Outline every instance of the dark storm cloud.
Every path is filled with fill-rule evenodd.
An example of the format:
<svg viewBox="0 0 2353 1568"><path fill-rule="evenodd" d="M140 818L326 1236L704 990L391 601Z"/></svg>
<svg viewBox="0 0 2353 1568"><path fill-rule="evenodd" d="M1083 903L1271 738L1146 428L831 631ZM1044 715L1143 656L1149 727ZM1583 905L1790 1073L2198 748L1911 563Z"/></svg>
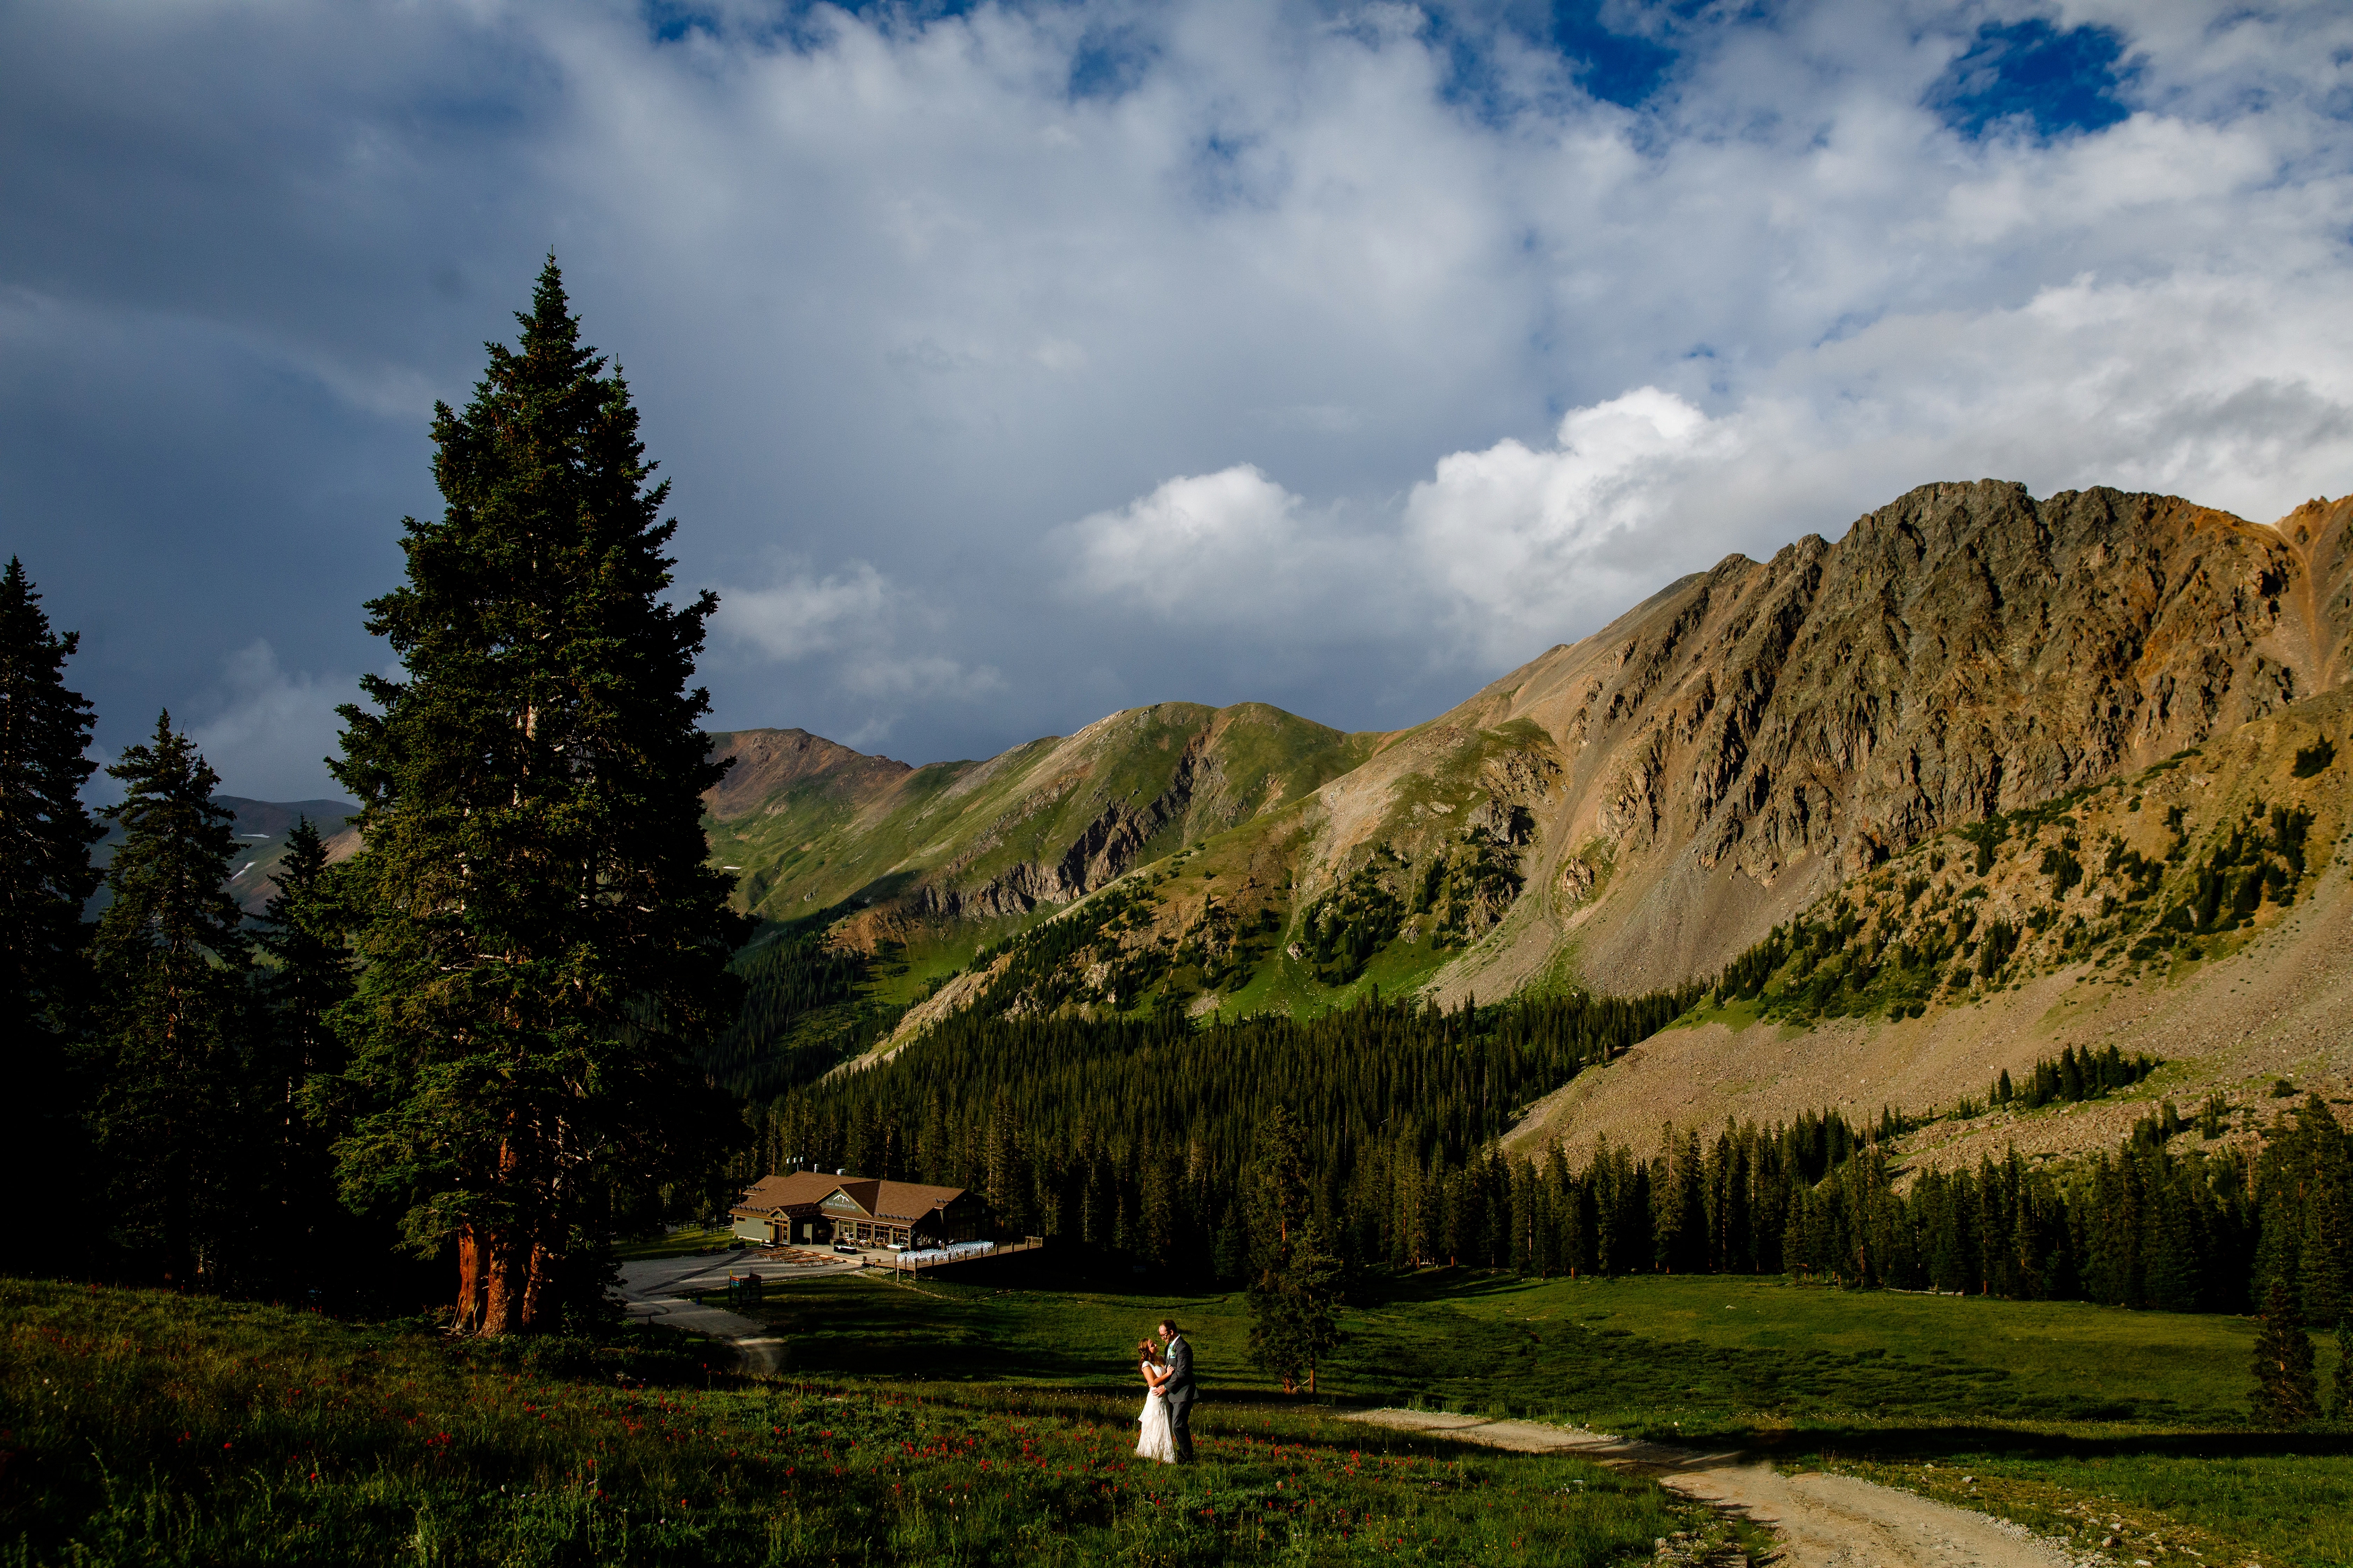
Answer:
<svg viewBox="0 0 2353 1568"><path fill-rule="evenodd" d="M594 341L625 363L682 521L681 578L726 596L705 670L723 724L792 723L913 759L984 753L1139 700L1265 699L1351 728L1410 722L1694 565L1843 521L1915 481L1982 474L2174 488L2262 517L2348 482L2348 189L2341 13L2159 5L1451 5L530 6L479 4L17 7L0 20L0 528L86 648L75 668L119 745L167 704L202 735L235 791L285 798L319 793L333 703L385 655L361 634L359 604L396 579L398 518L433 508L425 427L434 398L460 401L552 244Z"/></svg>

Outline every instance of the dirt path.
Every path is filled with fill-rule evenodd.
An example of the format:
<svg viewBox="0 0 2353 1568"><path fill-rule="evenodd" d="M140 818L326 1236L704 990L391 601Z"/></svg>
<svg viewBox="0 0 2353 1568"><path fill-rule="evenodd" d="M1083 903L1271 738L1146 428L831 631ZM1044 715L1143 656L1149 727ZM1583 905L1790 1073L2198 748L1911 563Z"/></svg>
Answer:
<svg viewBox="0 0 2353 1568"><path fill-rule="evenodd" d="M862 1266L855 1259L813 1266L790 1266L725 1252L623 1263L618 1282L627 1315L691 1331L728 1345L737 1355L743 1371L757 1375L779 1371L784 1339L772 1334L766 1323L691 1300L692 1291L720 1289L732 1275L755 1269L778 1286L792 1279L858 1270Z"/></svg>
<svg viewBox="0 0 2353 1568"><path fill-rule="evenodd" d="M1775 1531L1780 1545L1775 1563L1784 1568L2080 1568L2085 1562L2014 1524L1850 1477L1818 1474L1782 1475L1765 1463L1738 1453L1706 1453L1531 1422L1489 1421L1454 1415L1382 1408L1351 1417L1366 1423L1525 1452L1569 1452L1642 1472L1684 1496L1743 1515Z"/></svg>

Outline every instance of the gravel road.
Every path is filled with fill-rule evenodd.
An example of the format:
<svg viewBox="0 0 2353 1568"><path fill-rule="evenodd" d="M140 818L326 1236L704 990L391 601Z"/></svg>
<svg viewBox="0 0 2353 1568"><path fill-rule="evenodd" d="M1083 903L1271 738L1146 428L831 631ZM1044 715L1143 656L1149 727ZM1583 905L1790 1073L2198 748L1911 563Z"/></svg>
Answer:
<svg viewBox="0 0 2353 1568"><path fill-rule="evenodd" d="M633 1319L648 1319L718 1341L733 1351L745 1373L759 1374L778 1371L783 1340L770 1333L767 1324L724 1310L702 1305L689 1299L691 1291L723 1288L731 1275L755 1270L773 1283L826 1274L853 1271L863 1266L859 1259L845 1258L837 1263L800 1266L723 1252L677 1258L631 1261L621 1264L619 1285L627 1314Z"/></svg>
<svg viewBox="0 0 2353 1568"><path fill-rule="evenodd" d="M1716 1508L1733 1510L1773 1530L1779 1542L1778 1568L2081 1568L2084 1561L2010 1522L1849 1477L1811 1473L1784 1476L1767 1464L1738 1453L1706 1453L1531 1422L1489 1421L1456 1415L1382 1408L1351 1417L1372 1424L1519 1451L1576 1453L1651 1476L1671 1489Z"/></svg>

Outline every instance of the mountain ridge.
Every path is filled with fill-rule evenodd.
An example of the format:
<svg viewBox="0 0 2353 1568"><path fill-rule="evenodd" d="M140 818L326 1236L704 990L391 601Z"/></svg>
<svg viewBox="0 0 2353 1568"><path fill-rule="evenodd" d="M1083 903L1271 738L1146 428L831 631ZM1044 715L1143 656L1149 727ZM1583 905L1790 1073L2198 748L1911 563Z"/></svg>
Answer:
<svg viewBox="0 0 2353 1568"><path fill-rule="evenodd" d="M1146 945L1198 952L1156 983L1226 1006L1332 1005L1365 983L1419 990L1445 1003L1551 984L1635 992L1707 974L1847 879L1955 826L2139 766L2343 682L2353 613L2353 501L2313 501L2269 526L2175 498L2095 489L2035 499L2015 482L1924 485L1856 521L1836 543L1810 533L1761 562L1736 555L1665 585L1589 637L1553 647L1421 725L1352 738L1282 715L1328 740L1299 783L1228 814L1194 813L1181 758L1211 759L1209 710L1174 703L1108 715L1070 738L1036 741L987 761L891 773L892 798L923 802L997 782L987 826L820 886L786 879L754 889L767 908L847 899L866 911L842 928L856 942L888 929L994 922L993 934L1081 899L1176 850L1144 913L1090 961L1105 973ZM1155 721L1184 713L1189 739L1141 801L1117 803L1091 788L1078 815L1039 781L1074 790ZM870 798L869 830L903 808ZM1184 828L1168 835L1174 799L1187 803Z"/></svg>
<svg viewBox="0 0 2353 1568"><path fill-rule="evenodd" d="M713 735L713 755L748 763L753 779L779 781L764 793L723 784L706 798L714 856L744 871L745 906L773 918L792 918L811 905L883 909L874 919L851 918L845 937L866 947L893 922L1019 921L1042 905L1063 905L1116 879L1155 846L1175 848L1310 791L1368 752L1372 736L1346 734L1260 703L1218 708L1171 702L1112 713L1067 737L1042 737L987 759L913 766L864 756L797 731L740 731Z"/></svg>

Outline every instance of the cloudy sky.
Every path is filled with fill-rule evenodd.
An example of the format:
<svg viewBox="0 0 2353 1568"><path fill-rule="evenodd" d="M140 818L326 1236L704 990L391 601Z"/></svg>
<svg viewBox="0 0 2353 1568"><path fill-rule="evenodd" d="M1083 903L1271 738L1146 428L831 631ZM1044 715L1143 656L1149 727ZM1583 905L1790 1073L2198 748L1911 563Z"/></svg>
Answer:
<svg viewBox="0 0 2353 1568"><path fill-rule="evenodd" d="M2306 497L2353 490L2353 17L2345 5L2165 0L1352 4L713 5L0 2L0 551L22 554L58 623L84 634L74 673L118 748L169 705L238 792L281 799L327 793L333 705L387 655L361 631L360 603L396 580L399 518L434 510L426 425L435 397L460 403L553 246L592 340L625 363L681 520L680 580L723 595L704 670L719 726L795 725L914 762L983 754L1151 700L1269 700L1348 729L1411 723L1690 570L1847 524L1917 482L1981 477L2169 489L2267 521Z"/></svg>

